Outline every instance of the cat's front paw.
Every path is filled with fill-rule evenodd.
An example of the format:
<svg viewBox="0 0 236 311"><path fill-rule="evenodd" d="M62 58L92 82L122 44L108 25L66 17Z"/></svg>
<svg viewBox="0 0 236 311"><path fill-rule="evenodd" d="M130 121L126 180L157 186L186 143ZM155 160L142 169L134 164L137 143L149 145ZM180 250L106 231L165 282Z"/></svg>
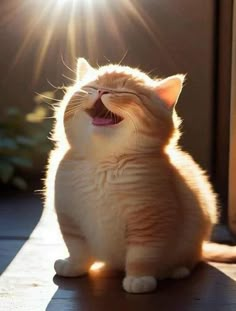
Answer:
<svg viewBox="0 0 236 311"><path fill-rule="evenodd" d="M68 277L72 277L81 276L87 273L88 272L86 268L81 265L77 264L71 262L69 258L65 258L67 259L60 259L55 261L54 268L57 274L61 276Z"/></svg>
<svg viewBox="0 0 236 311"><path fill-rule="evenodd" d="M154 277L150 276L134 277L136 276L126 276L123 280L123 286L124 290L130 293L144 293L153 291L156 289L157 283L156 279Z"/></svg>

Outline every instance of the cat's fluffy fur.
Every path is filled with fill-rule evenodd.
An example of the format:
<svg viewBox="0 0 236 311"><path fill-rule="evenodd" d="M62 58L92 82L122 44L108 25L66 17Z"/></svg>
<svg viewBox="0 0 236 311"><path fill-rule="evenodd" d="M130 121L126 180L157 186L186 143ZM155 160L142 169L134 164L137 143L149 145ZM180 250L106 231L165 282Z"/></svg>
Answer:
<svg viewBox="0 0 236 311"><path fill-rule="evenodd" d="M162 80L152 79L138 70L116 65L108 65L95 70L83 59L79 59L77 83L69 89L57 111L54 135L56 146L50 157L46 185L46 204L55 205L61 230L70 255L68 259L55 261L55 269L57 274L65 276L76 276L86 273L94 261L105 261L108 268L125 270L126 274L122 285L127 292L137 293L154 290L156 286L156 279L185 277L202 258L202 246L204 241L208 240L213 224L217 219L217 199L205 174L189 155L181 150L177 144L179 133L178 127L180 122L175 112L174 107L183 86L184 76L178 75ZM96 126L92 124L92 117L86 112L93 107L101 90L105 92L100 97L107 109L124 120L120 123L110 126Z"/></svg>

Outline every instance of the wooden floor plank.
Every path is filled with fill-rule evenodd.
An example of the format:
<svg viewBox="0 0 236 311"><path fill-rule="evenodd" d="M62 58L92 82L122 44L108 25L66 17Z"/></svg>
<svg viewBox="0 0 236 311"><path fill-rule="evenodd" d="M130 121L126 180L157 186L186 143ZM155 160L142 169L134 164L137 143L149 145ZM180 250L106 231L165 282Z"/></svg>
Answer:
<svg viewBox="0 0 236 311"><path fill-rule="evenodd" d="M65 255L65 250L53 211L46 211L37 226L33 229L40 216L41 205L39 200L25 197L18 200L14 199L5 200L5 207L0 208L0 224L5 227L0 229L0 266L2 273L0 280L0 310L44 311L56 311L64 310L87 311L125 310L146 311L158 310L171 311L236 311L236 264L201 264L188 279L184 280L159 282L158 289L154 294L131 295L124 292L121 287L122 275L110 276L95 274L80 278L64 278L55 276L53 266L54 260Z"/></svg>
<svg viewBox="0 0 236 311"><path fill-rule="evenodd" d="M13 237L27 239L37 224L39 220L42 213L42 206L39 195L33 195L25 197L21 195L9 198L3 197L5 198L0 198L0 239L2 238Z"/></svg>

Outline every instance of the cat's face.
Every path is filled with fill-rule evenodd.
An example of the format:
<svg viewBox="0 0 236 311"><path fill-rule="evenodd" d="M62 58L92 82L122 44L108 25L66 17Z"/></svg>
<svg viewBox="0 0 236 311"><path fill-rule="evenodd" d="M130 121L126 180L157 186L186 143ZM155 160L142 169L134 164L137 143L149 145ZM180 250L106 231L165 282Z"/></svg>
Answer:
<svg viewBox="0 0 236 311"><path fill-rule="evenodd" d="M162 148L168 141L174 130L172 115L173 106L177 99L181 90L183 78L182 76L175 76L166 80L158 81L153 80L136 69L114 65L105 66L95 70L84 60L79 60L78 71L78 80L74 88L65 110L64 119L65 130L70 146L81 154L87 157L98 158L111 155L117 155L132 152L151 152L153 148Z"/></svg>

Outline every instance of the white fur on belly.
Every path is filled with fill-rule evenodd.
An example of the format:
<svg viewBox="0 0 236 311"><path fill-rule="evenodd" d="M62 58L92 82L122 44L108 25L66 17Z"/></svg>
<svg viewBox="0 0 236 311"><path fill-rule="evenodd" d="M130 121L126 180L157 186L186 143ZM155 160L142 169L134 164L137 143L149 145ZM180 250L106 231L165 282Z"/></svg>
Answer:
<svg viewBox="0 0 236 311"><path fill-rule="evenodd" d="M103 204L102 200L99 200L96 202L92 200L88 200L87 204L85 204L77 211L78 219L81 219L80 223L81 229L83 233L86 237L93 254L97 257L98 260L102 260L115 266L122 268L124 267L125 247L124 240L124 229L122 224L119 218L118 212L115 207ZM106 209L109 208L109 211Z"/></svg>
<svg viewBox="0 0 236 311"><path fill-rule="evenodd" d="M114 268L124 268L125 262L125 226L122 220L122 208L120 203L111 196L109 187L114 187L111 183L111 178L107 173L97 173L92 168L88 167L84 164L75 170L62 169L57 173L56 194L60 206L56 206L57 210L67 214L80 228L82 233L86 238L89 246L96 259L104 261Z"/></svg>

